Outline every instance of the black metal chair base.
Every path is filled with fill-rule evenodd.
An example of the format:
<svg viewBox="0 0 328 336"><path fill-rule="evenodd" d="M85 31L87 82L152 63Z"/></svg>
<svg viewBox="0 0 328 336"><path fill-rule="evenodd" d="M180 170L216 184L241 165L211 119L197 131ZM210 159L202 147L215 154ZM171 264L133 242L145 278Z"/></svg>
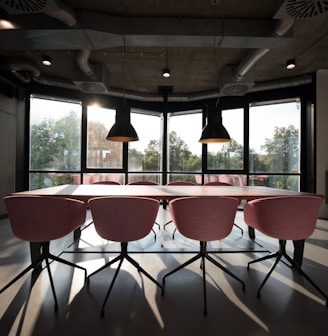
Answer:
<svg viewBox="0 0 328 336"><path fill-rule="evenodd" d="M138 262L129 256L127 250L128 243L121 243L121 253L116 257L112 260L106 263L106 264L95 271L87 277L87 283L89 286L90 278L90 277L109 267L111 265L119 261L119 264L116 270L113 278L111 282L103 303L102 305L101 312L101 318L105 317L104 316L105 305L106 305L108 299L122 264L124 260L125 259L131 263L138 271L142 273L150 279L150 280L161 288L162 288L162 285L158 282L147 272L140 266Z"/></svg>
<svg viewBox="0 0 328 336"><path fill-rule="evenodd" d="M39 258L34 262L27 267L5 286L0 290L0 294L10 287L12 285L27 273L31 270L38 270L42 269L42 262L45 261L48 274L55 303L55 312L59 311L58 310L58 302L55 290L53 279L51 272L49 260L54 260L72 267L79 268L85 272L85 281L87 278L87 270L80 266L70 262L66 260L51 254L49 251L49 242L41 242L41 254ZM34 273L36 275L40 274L39 270L38 272Z"/></svg>
<svg viewBox="0 0 328 336"><path fill-rule="evenodd" d="M243 285L242 286L243 291L245 291L245 283L239 278L230 271L224 267L214 259L207 253L207 243L201 241L200 244L200 252L195 256L179 266L170 272L165 275L162 280L163 287L162 288L162 296L164 295L165 291L165 279L169 276L187 266L195 261L199 259L201 259L201 267L203 275L203 284L204 302L203 313L206 317L207 313L207 307L206 284L206 278L205 263L205 259L209 260L211 262Z"/></svg>
<svg viewBox="0 0 328 336"><path fill-rule="evenodd" d="M257 296L259 299L261 295L261 291L263 287L275 268L282 257L285 257L288 262L290 263L291 267L295 268L321 295L326 299L326 303L325 306L328 307L328 297L318 286L301 268L297 262L296 262L287 254L286 249L286 240L279 240L279 250L270 254L260 258L252 261L248 263L247 268L249 269L250 264L256 263L265 260L272 258L276 258L274 262L269 271L262 282L257 292Z"/></svg>

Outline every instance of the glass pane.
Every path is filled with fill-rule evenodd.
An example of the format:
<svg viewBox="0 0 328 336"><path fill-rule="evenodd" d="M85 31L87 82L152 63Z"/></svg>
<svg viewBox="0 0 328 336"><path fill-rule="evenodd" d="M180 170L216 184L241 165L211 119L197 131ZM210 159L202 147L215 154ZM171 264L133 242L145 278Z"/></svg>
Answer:
<svg viewBox="0 0 328 336"><path fill-rule="evenodd" d="M115 117L116 111L112 109L108 109L95 106L88 106L87 111L87 168L105 168L120 169L123 165L123 143L105 140L110 129L115 122Z"/></svg>
<svg viewBox="0 0 328 336"><path fill-rule="evenodd" d="M29 185L30 190L61 185L68 184L80 184L76 182L78 182L80 178L79 174L61 173L30 173L29 178Z"/></svg>
<svg viewBox="0 0 328 336"><path fill-rule="evenodd" d="M49 100L37 98L31 98L30 115L30 170L46 170L75 171L80 170L81 148L81 123L82 111L81 104L77 103Z"/></svg>
<svg viewBox="0 0 328 336"><path fill-rule="evenodd" d="M279 103L267 105L254 106L250 107L249 137L250 149L250 172L261 173L261 172L280 173L300 173L300 101L294 101L292 102Z"/></svg>
<svg viewBox="0 0 328 336"><path fill-rule="evenodd" d="M190 171L197 172L201 171L201 165L202 145L199 141L202 129L202 112L197 113L181 114L170 114L168 121L168 171L177 172L185 172Z"/></svg>
<svg viewBox="0 0 328 336"><path fill-rule="evenodd" d="M227 143L215 143L207 145L207 169L218 169L222 170L237 169L243 169L244 165L244 159L243 155L244 147L244 113L243 109L233 109L229 110L222 110L222 122L224 126L227 130L230 136L231 141Z"/></svg>
<svg viewBox="0 0 328 336"><path fill-rule="evenodd" d="M293 176L289 175L251 175L249 178L249 185L257 185L283 189L298 191L300 190L300 176L298 175Z"/></svg>
<svg viewBox="0 0 328 336"><path fill-rule="evenodd" d="M124 184L124 174L83 174L83 184L90 184L98 182L105 182L103 183L110 182L117 182L121 184Z"/></svg>
<svg viewBox="0 0 328 336"><path fill-rule="evenodd" d="M146 174L129 174L128 179L128 183L140 181L149 181L154 182L158 184L161 184L161 175L159 174L148 174L144 173Z"/></svg>
<svg viewBox="0 0 328 336"><path fill-rule="evenodd" d="M131 116L131 123L135 129L139 137L139 141L131 142L129 143L128 166L129 171L161 171L162 157L162 127L161 116L157 116L138 113L132 111Z"/></svg>
<svg viewBox="0 0 328 336"><path fill-rule="evenodd" d="M180 181L193 182L191 183L199 184L198 181L198 176L200 175L190 174L168 174L168 180L167 182Z"/></svg>
<svg viewBox="0 0 328 336"><path fill-rule="evenodd" d="M226 183L232 185L239 186L243 186L247 185L247 179L246 175L232 175L220 174L218 175L205 175L205 183L212 182L219 182Z"/></svg>

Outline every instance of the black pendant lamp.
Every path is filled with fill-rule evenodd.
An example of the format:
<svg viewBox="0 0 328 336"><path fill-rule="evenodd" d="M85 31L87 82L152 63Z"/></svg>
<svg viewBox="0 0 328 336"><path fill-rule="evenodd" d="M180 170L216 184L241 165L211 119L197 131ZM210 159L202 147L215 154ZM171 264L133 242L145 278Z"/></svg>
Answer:
<svg viewBox="0 0 328 336"><path fill-rule="evenodd" d="M125 104L118 107L116 111L115 123L110 130L106 138L107 140L121 142L130 142L139 140L138 136L134 128L131 124L130 119L130 107Z"/></svg>
<svg viewBox="0 0 328 336"><path fill-rule="evenodd" d="M220 109L216 106L211 106L213 107L208 107L207 112L207 123L203 129L201 137L199 142L206 144L211 143L220 143L229 142L231 139L227 131L222 123L222 114Z"/></svg>

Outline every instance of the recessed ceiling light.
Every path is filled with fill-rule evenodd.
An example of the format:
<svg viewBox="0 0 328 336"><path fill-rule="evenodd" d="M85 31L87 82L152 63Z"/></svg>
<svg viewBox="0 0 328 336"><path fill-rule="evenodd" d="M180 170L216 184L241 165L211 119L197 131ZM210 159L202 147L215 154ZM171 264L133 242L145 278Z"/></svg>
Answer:
<svg viewBox="0 0 328 336"><path fill-rule="evenodd" d="M42 57L42 64L46 66L51 66L52 64L50 56L44 55Z"/></svg>
<svg viewBox="0 0 328 336"><path fill-rule="evenodd" d="M169 78L171 76L170 71L170 69L168 68L164 68L163 70L163 74L162 74L164 78Z"/></svg>
<svg viewBox="0 0 328 336"><path fill-rule="evenodd" d="M288 70L292 70L293 69L296 67L296 64L294 59L291 59L286 62L286 67Z"/></svg>

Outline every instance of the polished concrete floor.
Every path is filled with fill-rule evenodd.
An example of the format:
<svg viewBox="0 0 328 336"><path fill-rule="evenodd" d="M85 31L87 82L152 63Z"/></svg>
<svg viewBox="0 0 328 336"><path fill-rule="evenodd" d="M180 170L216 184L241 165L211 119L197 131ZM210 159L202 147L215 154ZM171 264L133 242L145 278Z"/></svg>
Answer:
<svg viewBox="0 0 328 336"><path fill-rule="evenodd" d="M234 279L212 264L206 263L208 315L203 316L202 272L198 261L167 278L164 297L159 288L125 261L106 305L104 319L100 318L101 305L117 264L91 277L89 286L84 285L83 271L54 262L51 266L59 304L59 311L54 313L54 303L46 270L35 280L30 273L0 295L0 335L57 335L108 335L112 336L147 335L189 336L194 335L280 335L328 335L328 309L323 298L308 282L287 266L281 263L263 288L261 298L256 297L257 288L271 265L271 260L256 264L247 270L247 262L276 249L277 242L257 233L255 242L248 238L247 229L243 221L243 211L238 211L235 222L245 229L243 236L238 228L234 227L230 236L221 241L210 244L211 251L228 252L232 253L213 253L212 256L245 282L246 290ZM169 224L164 231L154 227L157 235L156 242L152 232L142 240L129 244L131 255L153 276L160 282L164 274L192 256L198 248L197 242L187 240L179 234L172 240L173 225ZM99 239L92 225L82 231L81 239L74 243L71 235L52 243L51 251L86 268L89 274L115 256L115 251L119 250L119 245ZM316 232L306 241L303 268L327 294L328 292L328 221L318 220ZM29 263L29 244L16 239L12 234L6 218L0 221L0 289ZM158 223L165 223L169 217L168 211L160 209ZM292 243L287 245L288 251L292 253Z"/></svg>

